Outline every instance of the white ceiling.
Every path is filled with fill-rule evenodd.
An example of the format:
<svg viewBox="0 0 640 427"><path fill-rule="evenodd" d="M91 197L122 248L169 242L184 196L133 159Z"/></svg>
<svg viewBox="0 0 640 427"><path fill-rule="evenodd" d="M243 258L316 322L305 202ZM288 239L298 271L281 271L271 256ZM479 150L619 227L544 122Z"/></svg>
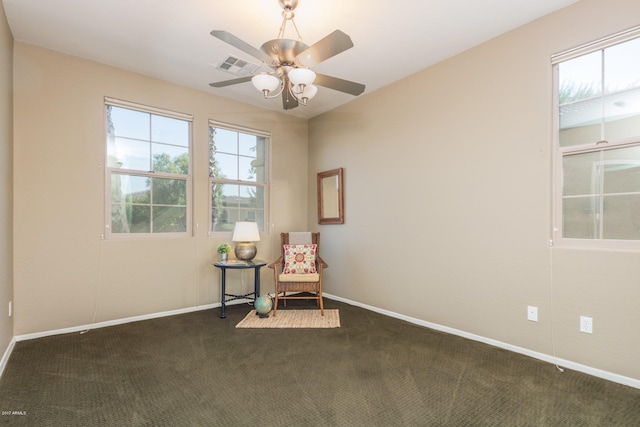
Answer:
<svg viewBox="0 0 640 427"><path fill-rule="evenodd" d="M16 40L66 53L270 109L282 111L281 99L265 100L253 87L250 82L219 89L210 87L209 83L238 77L215 68L230 54L253 63L260 62L210 35L211 30L226 30L258 49L265 41L276 38L282 20L279 0L3 0L9 25ZM519 26L573 3L578 0L300 0L295 12L295 21L305 44L311 45L338 28L352 37L354 47L314 67L315 71L367 85L365 93L371 92ZM294 116L310 118L354 99L351 95L320 87L318 95L306 105L287 111Z"/></svg>

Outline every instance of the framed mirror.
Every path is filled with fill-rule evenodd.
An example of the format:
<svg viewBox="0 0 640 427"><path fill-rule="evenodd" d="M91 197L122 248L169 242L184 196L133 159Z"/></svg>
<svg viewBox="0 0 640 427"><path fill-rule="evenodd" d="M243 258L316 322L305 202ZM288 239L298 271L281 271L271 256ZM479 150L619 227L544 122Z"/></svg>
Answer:
<svg viewBox="0 0 640 427"><path fill-rule="evenodd" d="M340 168L318 173L317 178L318 208L318 224L340 224L344 223L344 206L343 183L343 168Z"/></svg>

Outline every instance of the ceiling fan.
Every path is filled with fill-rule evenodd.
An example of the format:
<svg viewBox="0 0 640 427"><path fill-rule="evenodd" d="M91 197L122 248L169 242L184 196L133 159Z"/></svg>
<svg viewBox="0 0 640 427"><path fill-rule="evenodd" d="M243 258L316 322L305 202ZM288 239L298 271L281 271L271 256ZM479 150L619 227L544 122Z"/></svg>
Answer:
<svg viewBox="0 0 640 427"><path fill-rule="evenodd" d="M251 81L258 91L263 93L266 99L281 96L284 110L295 108L301 103L304 105L317 94L317 85L357 96L364 92L366 85L314 72L309 68L354 46L349 36L340 30L336 30L311 46L304 44L294 21L294 10L298 4L298 0L278 0L282 10L283 21L276 39L265 42L258 50L227 31L213 30L211 35L258 59L273 69L273 71L209 84L213 87L219 88ZM288 21L292 23L299 40L294 40L283 38Z"/></svg>

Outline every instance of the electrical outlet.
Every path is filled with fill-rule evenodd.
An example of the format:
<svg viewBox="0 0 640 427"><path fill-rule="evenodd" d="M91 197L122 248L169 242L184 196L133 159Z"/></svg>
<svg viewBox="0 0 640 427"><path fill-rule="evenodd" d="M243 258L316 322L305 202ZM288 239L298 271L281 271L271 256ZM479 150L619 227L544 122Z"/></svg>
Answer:
<svg viewBox="0 0 640 427"><path fill-rule="evenodd" d="M580 332L589 333L589 334L593 333L593 321L592 317L580 316Z"/></svg>
<svg viewBox="0 0 640 427"><path fill-rule="evenodd" d="M9 301L8 310L8 316L11 317L12 315L12 301Z"/></svg>
<svg viewBox="0 0 640 427"><path fill-rule="evenodd" d="M527 319L530 321L538 322L538 308L534 306L528 306L527 309Z"/></svg>

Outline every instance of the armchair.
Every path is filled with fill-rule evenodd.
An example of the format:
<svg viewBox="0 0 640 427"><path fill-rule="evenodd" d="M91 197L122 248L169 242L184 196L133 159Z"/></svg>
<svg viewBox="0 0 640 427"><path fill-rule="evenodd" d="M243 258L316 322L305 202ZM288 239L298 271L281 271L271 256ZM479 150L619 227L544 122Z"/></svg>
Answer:
<svg viewBox="0 0 640 427"><path fill-rule="evenodd" d="M286 308L286 301L290 299L315 299L320 308L321 315L324 316L322 293L322 285L323 269L329 267L319 255L319 248L320 232L291 232L281 233L280 240L281 256L275 261L267 265L273 270L275 286L275 298L273 310L274 318L276 314L279 300L282 299ZM309 293L312 295L299 295L299 293Z"/></svg>

